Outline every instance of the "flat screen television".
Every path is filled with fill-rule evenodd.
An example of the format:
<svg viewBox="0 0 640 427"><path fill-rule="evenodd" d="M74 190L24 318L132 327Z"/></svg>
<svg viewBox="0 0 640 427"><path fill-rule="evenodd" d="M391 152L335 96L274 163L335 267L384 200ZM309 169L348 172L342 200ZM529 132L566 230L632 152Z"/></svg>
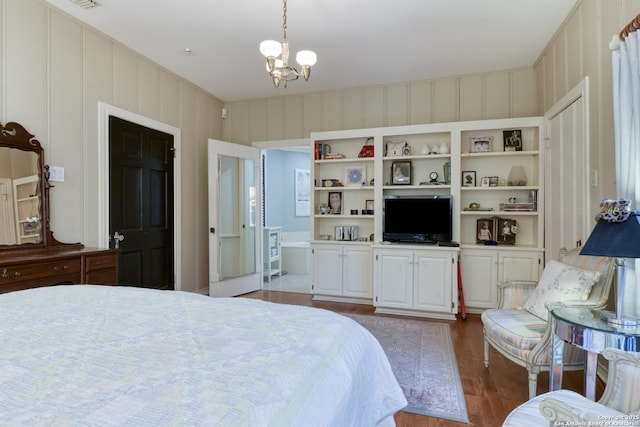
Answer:
<svg viewBox="0 0 640 427"><path fill-rule="evenodd" d="M407 195L405 196L385 196L383 200L383 240L393 242L434 243L452 241L452 197L448 195Z"/></svg>

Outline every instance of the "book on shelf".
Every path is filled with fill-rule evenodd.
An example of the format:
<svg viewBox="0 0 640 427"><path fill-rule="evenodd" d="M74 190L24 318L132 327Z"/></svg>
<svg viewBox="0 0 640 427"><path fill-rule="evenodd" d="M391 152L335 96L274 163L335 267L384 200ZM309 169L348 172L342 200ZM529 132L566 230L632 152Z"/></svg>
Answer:
<svg viewBox="0 0 640 427"><path fill-rule="evenodd" d="M314 148L314 159L316 160L320 160L325 159L327 154L330 153L330 146L329 144L319 143L315 143Z"/></svg>
<svg viewBox="0 0 640 427"><path fill-rule="evenodd" d="M534 211L536 210L535 205L534 203L501 203L500 206L500 210L505 211L520 211L529 212Z"/></svg>

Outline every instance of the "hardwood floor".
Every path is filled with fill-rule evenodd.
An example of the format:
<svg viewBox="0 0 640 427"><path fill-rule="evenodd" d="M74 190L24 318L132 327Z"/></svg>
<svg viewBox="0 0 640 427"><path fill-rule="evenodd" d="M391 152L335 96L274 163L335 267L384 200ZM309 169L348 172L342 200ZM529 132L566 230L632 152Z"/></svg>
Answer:
<svg viewBox="0 0 640 427"><path fill-rule="evenodd" d="M490 367L485 369L483 361L483 336L480 315L468 314L467 320L447 321L440 321L451 325L452 338L464 390L467 409L471 424L478 427L501 426L503 421L512 410L528 398L528 383L526 370L510 361L492 349L490 356ZM314 301L309 294L272 291L257 291L241 296L282 303L317 307L337 312L374 315L374 307L365 305ZM395 415L397 427L464 427L468 424L403 412ZM583 393L583 371L564 372L564 388ZM538 394L548 391L549 381L548 373L541 373L538 377ZM598 399L603 391L603 384L598 380L596 392Z"/></svg>

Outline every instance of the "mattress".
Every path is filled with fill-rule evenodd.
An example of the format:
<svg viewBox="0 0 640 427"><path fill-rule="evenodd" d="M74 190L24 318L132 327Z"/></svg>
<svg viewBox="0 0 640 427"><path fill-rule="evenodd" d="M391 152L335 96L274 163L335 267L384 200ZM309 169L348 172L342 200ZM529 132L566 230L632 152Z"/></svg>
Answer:
<svg viewBox="0 0 640 427"><path fill-rule="evenodd" d="M72 285L31 289L0 295L0 425L129 426L360 426L393 425L393 414L406 405L406 400L392 372L388 361L378 341L355 321L335 313L315 308L280 304L245 298L213 298L193 293L136 288L86 285Z"/></svg>

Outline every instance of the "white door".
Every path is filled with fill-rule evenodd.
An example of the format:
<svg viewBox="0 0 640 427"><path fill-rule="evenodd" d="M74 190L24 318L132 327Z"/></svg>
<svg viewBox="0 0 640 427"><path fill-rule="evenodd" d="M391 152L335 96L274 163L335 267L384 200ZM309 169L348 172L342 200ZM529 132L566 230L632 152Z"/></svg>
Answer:
<svg viewBox="0 0 640 427"><path fill-rule="evenodd" d="M262 264L260 247L261 225L259 213L259 183L260 173L259 150L256 148L210 139L208 143L208 185L209 207L209 295L215 297L233 296L261 289Z"/></svg>
<svg viewBox="0 0 640 427"><path fill-rule="evenodd" d="M461 259L460 264L462 280L462 285L466 307L487 309L496 307L498 298L497 277L498 256L496 250L468 249L464 248L461 252Z"/></svg>
<svg viewBox="0 0 640 427"><path fill-rule="evenodd" d="M436 251L414 251L414 309L438 312L456 312L457 308L452 304L453 300L452 292L455 287L456 290L457 280L453 282L453 270L458 266L453 264L451 253L439 253Z"/></svg>
<svg viewBox="0 0 640 427"><path fill-rule="evenodd" d="M345 296L365 298L372 298L373 292L372 267L372 251L370 247L350 246L343 247L343 293Z"/></svg>
<svg viewBox="0 0 640 427"><path fill-rule="evenodd" d="M511 252L501 252L499 255L500 272L498 280L503 281L519 280L538 281L541 273L542 268L540 256L541 254L537 252L524 252L515 251Z"/></svg>
<svg viewBox="0 0 640 427"><path fill-rule="evenodd" d="M375 277L376 282L376 306L406 309L413 309L413 252L406 250L380 250L375 252L374 258L377 270Z"/></svg>
<svg viewBox="0 0 640 427"><path fill-rule="evenodd" d="M313 293L316 294L342 296L342 271L343 267L342 256L342 248L338 245L314 245L312 249L313 269Z"/></svg>
<svg viewBox="0 0 640 427"><path fill-rule="evenodd" d="M584 243L588 236L592 225L589 212L590 190L589 153L588 113L585 109L588 105L588 80L585 79L546 113L548 146L546 159L545 250L545 260L558 259L560 247L570 249Z"/></svg>

